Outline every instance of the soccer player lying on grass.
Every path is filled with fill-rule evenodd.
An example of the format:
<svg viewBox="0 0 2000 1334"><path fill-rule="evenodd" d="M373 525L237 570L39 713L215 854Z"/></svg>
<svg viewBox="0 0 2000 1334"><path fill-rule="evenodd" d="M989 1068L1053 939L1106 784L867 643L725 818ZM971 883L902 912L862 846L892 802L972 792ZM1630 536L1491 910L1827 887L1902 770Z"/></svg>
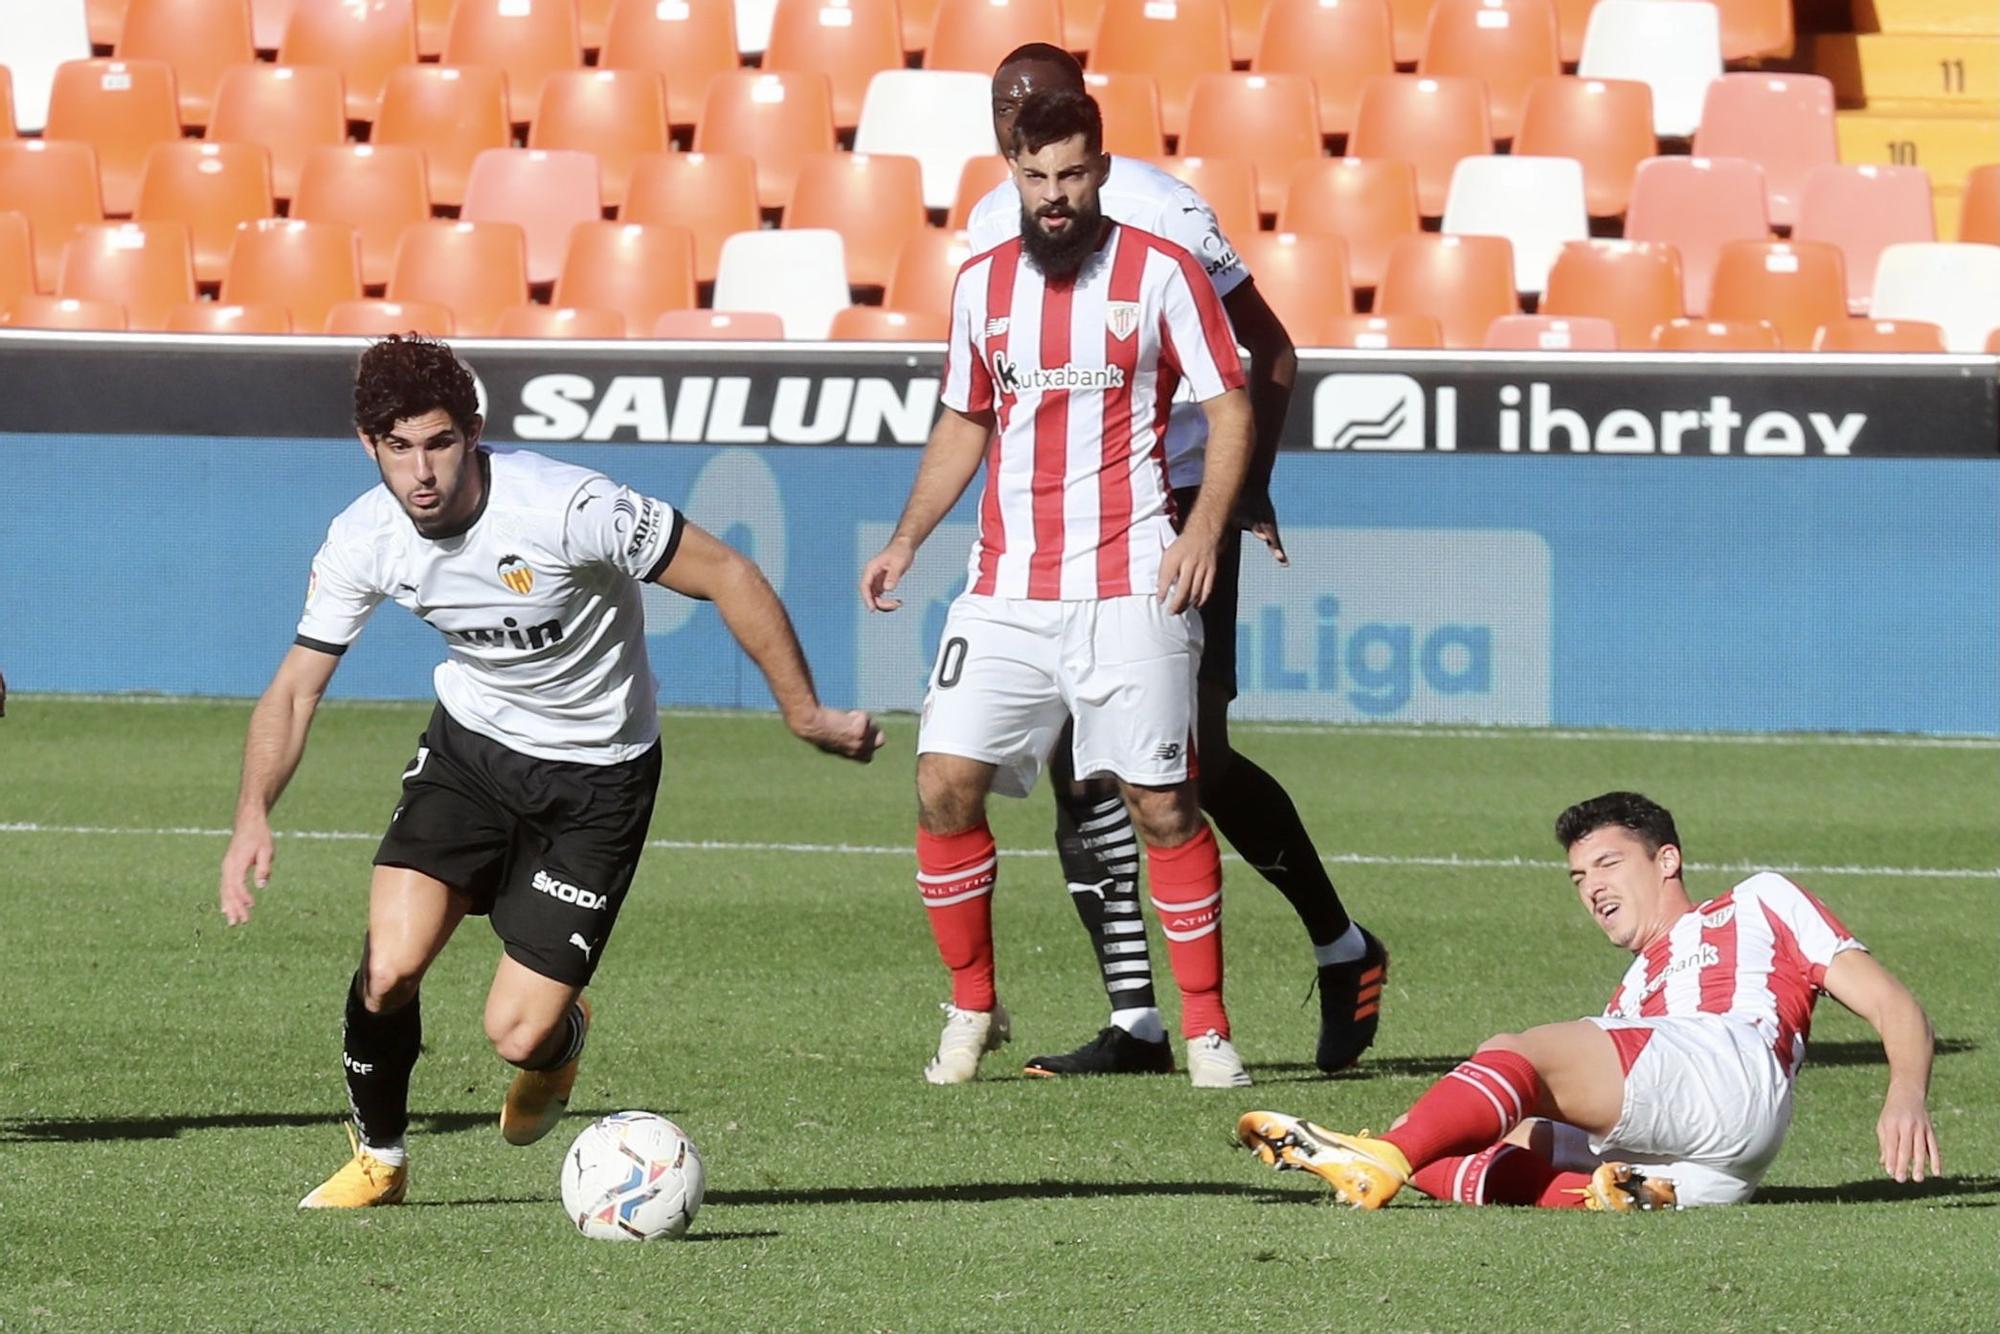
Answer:
<svg viewBox="0 0 2000 1334"><path fill-rule="evenodd" d="M1270 1112L1249 1112L1238 1121L1238 1139L1272 1167L1313 1171L1349 1205L1376 1210L1407 1184L1434 1198L1472 1204L1527 1204L1615 1211L1736 1203L1749 1199L1779 1150L1792 1113L1792 1083L1803 1061L1814 1002L1823 991L1868 1021L1883 1040L1890 1080L1877 1126L1881 1166L1898 1182L1940 1172L1938 1146L1926 1104L1933 1049L1932 1029L1919 1003L1817 899L1780 874L1762 872L1696 907L1683 886L1681 851L1671 814L1642 796L1621 791L1570 807L1555 824L1582 904L1613 943L1636 955L1603 1016L1494 1037L1434 1085L1382 1136L1336 1134L1305 1120Z"/></svg>

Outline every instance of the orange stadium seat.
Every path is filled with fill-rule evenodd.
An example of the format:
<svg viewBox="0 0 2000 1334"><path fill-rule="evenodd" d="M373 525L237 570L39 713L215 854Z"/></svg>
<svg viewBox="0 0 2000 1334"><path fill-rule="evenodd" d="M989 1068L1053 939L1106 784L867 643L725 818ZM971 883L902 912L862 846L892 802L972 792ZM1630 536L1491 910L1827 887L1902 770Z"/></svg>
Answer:
<svg viewBox="0 0 2000 1334"><path fill-rule="evenodd" d="M411 0L367 0L363 3L343 3L336 0L297 0L278 48L278 63L285 66L322 65L341 71L347 120L366 122L374 120L390 72L418 60L416 17Z"/></svg>
<svg viewBox="0 0 2000 1334"><path fill-rule="evenodd" d="M1438 320L1428 315L1349 315L1331 318L1322 325L1323 347L1365 350L1403 349L1418 350L1443 349L1443 329Z"/></svg>
<svg viewBox="0 0 2000 1334"><path fill-rule="evenodd" d="M1204 73L1225 73L1232 69L1227 10L1221 0L1105 0L1089 60L1092 70L1150 74L1158 83L1164 127L1169 136L1183 134L1193 81Z"/></svg>
<svg viewBox="0 0 2000 1334"><path fill-rule="evenodd" d="M1154 159L1157 165L1193 188L1214 211L1225 235L1233 239L1256 232L1260 226L1259 192L1255 167L1246 158L1168 157Z"/></svg>
<svg viewBox="0 0 2000 1334"><path fill-rule="evenodd" d="M1061 46L1063 7L1059 0L940 0L923 60L923 68L967 70L989 75L1008 52L1034 41Z"/></svg>
<svg viewBox="0 0 2000 1334"><path fill-rule="evenodd" d="M1447 349L1474 349L1482 346L1486 332L1496 318L1519 312L1514 285L1512 248L1505 238L1422 234L1403 238L1394 245L1376 295L1374 310L1383 315L1412 314L1429 315L1439 321Z"/></svg>
<svg viewBox="0 0 2000 1334"><path fill-rule="evenodd" d="M1435 0L1428 23L1424 53L1418 64L1419 75L1476 77L1486 82L1493 136L1500 141L1512 140L1517 130L1528 89L1538 79L1561 74L1556 15L1553 0Z"/></svg>
<svg viewBox="0 0 2000 1334"><path fill-rule="evenodd" d="M220 300L236 304L280 304L290 311L294 327L305 332L322 327L333 304L362 296L359 242L353 229L340 224L289 219L267 219L239 229L221 285Z"/></svg>
<svg viewBox="0 0 2000 1334"><path fill-rule="evenodd" d="M1347 144L1347 155L1366 158L1403 158L1416 167L1420 211L1426 217L1442 216L1453 170L1460 158L1492 154L1493 144L1484 83L1473 78L1392 75L1371 79L1363 87L1354 127Z"/></svg>
<svg viewBox="0 0 2000 1334"><path fill-rule="evenodd" d="M714 341L782 341L786 335L781 316L771 312L757 311L684 310L663 313L651 333L659 339Z"/></svg>
<svg viewBox="0 0 2000 1334"><path fill-rule="evenodd" d="M16 328L86 331L126 331L129 327L125 310L119 302L34 294L20 297L7 313L6 324Z"/></svg>
<svg viewBox="0 0 2000 1334"><path fill-rule="evenodd" d="M281 43L285 29L295 5L295 0L250 0L252 43L258 52L274 52Z"/></svg>
<svg viewBox="0 0 2000 1334"><path fill-rule="evenodd" d="M190 233L196 282L211 285L221 280L238 225L274 214L269 154L258 144L183 141L155 144L148 154L134 216L139 221L176 220L186 224Z"/></svg>
<svg viewBox="0 0 2000 1334"><path fill-rule="evenodd" d="M521 227L526 239L528 280L532 286L553 283L560 272L573 227L602 218L598 165L593 154L575 150L519 149L488 149L475 158L460 216L469 223L512 222Z"/></svg>
<svg viewBox="0 0 2000 1334"><path fill-rule="evenodd" d="M1651 87L1635 81L1550 77L1537 80L1529 88L1512 151L1522 155L1566 156L1576 158L1583 167L1587 207L1592 218L1622 217L1628 205L1638 163L1657 154L1658 146L1652 127Z"/></svg>
<svg viewBox="0 0 2000 1334"><path fill-rule="evenodd" d="M1589 14L1597 0L1556 0L1560 60L1567 67L1574 67L1580 61Z"/></svg>
<svg viewBox="0 0 2000 1334"><path fill-rule="evenodd" d="M618 217L621 221L684 227L693 236L696 280L702 283L714 282L723 238L740 231L756 229L760 223L754 163L747 155L693 152L648 154L636 163L630 190Z"/></svg>
<svg viewBox="0 0 2000 1334"><path fill-rule="evenodd" d="M790 199L802 161L812 155L836 150L831 94L826 76L816 72L765 73L741 69L712 78L692 146L698 151L741 153L755 161L759 207L779 210Z"/></svg>
<svg viewBox="0 0 2000 1334"><path fill-rule="evenodd" d="M342 144L346 139L345 109L339 74L330 68L315 66L292 67L256 64L233 67L223 74L206 137L213 142L261 143L270 153L275 197L287 201L295 195L306 155L315 146Z"/></svg>
<svg viewBox="0 0 2000 1334"><path fill-rule="evenodd" d="M579 29L585 53L600 51L608 26L613 0L578 0Z"/></svg>
<svg viewBox="0 0 2000 1334"><path fill-rule="evenodd" d="M896 342L903 341L942 342L948 338L949 317L934 313L915 313L868 306L852 306L836 313L829 334L830 339L840 341Z"/></svg>
<svg viewBox="0 0 2000 1334"><path fill-rule="evenodd" d="M900 253L885 294L884 307L918 315L937 315L949 319L952 290L958 270L971 255L970 245L963 232L927 229L908 240Z"/></svg>
<svg viewBox="0 0 2000 1334"><path fill-rule="evenodd" d="M1995 327L1988 335L1983 346L1984 353L1991 355L2000 354L2000 327Z"/></svg>
<svg viewBox="0 0 2000 1334"><path fill-rule="evenodd" d="M123 60L162 60L174 68L181 122L200 128L207 123L221 75L228 67L255 61L248 0L130 0L114 55Z"/></svg>
<svg viewBox="0 0 2000 1334"><path fill-rule="evenodd" d="M285 307L274 304L243 305L208 301L195 301L178 305L170 311L165 324L166 331L184 333L282 335L293 332L291 316Z"/></svg>
<svg viewBox="0 0 2000 1334"><path fill-rule="evenodd" d="M1323 346L1328 335L1327 320L1353 313L1353 292L1348 273L1347 246L1341 237L1323 233L1258 232L1232 239L1260 291L1297 346Z"/></svg>
<svg viewBox="0 0 2000 1334"><path fill-rule="evenodd" d="M769 42L761 68L774 72L817 72L826 76L831 91L835 127L850 130L859 123L863 99L875 73L903 67L903 48L896 0L777 0Z"/></svg>
<svg viewBox="0 0 2000 1334"><path fill-rule="evenodd" d="M433 204L453 208L461 206L472 163L482 150L511 146L512 135L507 108L505 75L496 69L414 65L393 70L386 84L371 143L409 146L424 152L428 187Z"/></svg>
<svg viewBox="0 0 2000 1334"><path fill-rule="evenodd" d="M968 159L961 173L960 180L953 204L947 215L946 227L953 229L966 228L972 210L984 196L997 186L1012 179L1007 159L997 155Z"/></svg>
<svg viewBox="0 0 2000 1334"><path fill-rule="evenodd" d="M1726 322L1764 320L1777 331L1782 348L1809 351L1818 328L1847 318L1846 278L1840 250L1828 242L1743 240L1726 243L1718 253L1708 311L1710 318Z"/></svg>
<svg viewBox="0 0 2000 1334"><path fill-rule="evenodd" d="M1413 68L1421 58L1427 36L1429 16L1432 0L1390 0L1392 16L1392 35L1394 56L1398 67Z"/></svg>
<svg viewBox="0 0 2000 1334"><path fill-rule="evenodd" d="M935 26L938 0L900 0L899 6L901 43L907 56L920 56Z"/></svg>
<svg viewBox="0 0 2000 1334"><path fill-rule="evenodd" d="M1724 242L1741 239L1764 240L1770 235L1763 175L1757 164L1741 159L1665 156L1645 160L1635 175L1633 194L1625 222L1626 239L1669 242L1678 250L1683 268L1685 311L1696 316L1705 313L1716 254Z"/></svg>
<svg viewBox="0 0 2000 1334"><path fill-rule="evenodd" d="M627 336L628 326L624 316L614 309L525 303L506 309L500 316L494 334L502 338L562 339L622 339Z"/></svg>
<svg viewBox="0 0 2000 1334"><path fill-rule="evenodd" d="M10 139L17 136L17 121L14 101L12 73L6 65L0 65L0 139Z"/></svg>
<svg viewBox="0 0 2000 1334"><path fill-rule="evenodd" d="M444 40L442 59L444 65L493 67L505 73L510 120L525 125L533 115L545 79L550 73L582 65L582 45L576 0L454 0Z"/></svg>
<svg viewBox="0 0 2000 1334"><path fill-rule="evenodd" d="M118 41L130 0L85 0L90 45L112 49Z"/></svg>
<svg viewBox="0 0 2000 1334"><path fill-rule="evenodd" d="M1877 320L1865 318L1849 318L1829 323L1816 332L1813 344L1814 351L1856 353L1945 353L1947 349L1942 327L1929 322L1909 320Z"/></svg>
<svg viewBox="0 0 2000 1334"><path fill-rule="evenodd" d="M598 61L599 68L652 70L664 76L670 124L679 127L692 127L698 118L709 81L714 75L739 68L734 8L730 0L688 0L671 4L650 0L616 0L610 15Z"/></svg>
<svg viewBox="0 0 2000 1334"><path fill-rule="evenodd" d="M186 225L177 221L109 222L79 225L65 246L56 295L114 302L124 305L132 329L152 332L162 329L173 306L196 299L190 239Z"/></svg>
<svg viewBox="0 0 2000 1334"><path fill-rule="evenodd" d="M1612 321L1620 348L1634 351L1651 347L1653 329L1684 314L1684 287L1680 257L1672 245L1654 242L1599 240L1569 242L1563 247L1549 273L1548 284L1539 308L1542 313L1579 318L1599 317Z"/></svg>
<svg viewBox="0 0 2000 1334"><path fill-rule="evenodd" d="M419 57L428 61L441 58L454 0L415 0Z"/></svg>
<svg viewBox="0 0 2000 1334"><path fill-rule="evenodd" d="M1904 242L1928 242L1937 240L1930 178L1924 168L1873 164L1826 164L1814 169L1806 178L1793 239L1830 242L1840 248L1846 273L1848 309L1856 314L1867 310L1879 254L1888 245Z"/></svg>
<svg viewBox="0 0 2000 1334"><path fill-rule="evenodd" d="M1727 322L1682 318L1664 324L1655 331L1654 344L1657 350L1685 352L1775 352L1780 350L1779 336L1769 324L1762 322Z"/></svg>
<svg viewBox="0 0 2000 1334"><path fill-rule="evenodd" d="M1790 55L1794 44L1794 17L1792 0L1719 0L1721 28L1721 53L1726 62Z"/></svg>
<svg viewBox="0 0 2000 1334"><path fill-rule="evenodd" d="M686 229L658 224L600 221L581 224L574 229L552 299L552 305L615 311L626 330L639 337L651 330L664 310L692 308L697 304L693 237Z"/></svg>
<svg viewBox="0 0 2000 1334"><path fill-rule="evenodd" d="M81 140L96 150L103 205L109 215L129 215L134 207L146 153L155 143L180 139L181 129L172 68L162 61L90 60L65 63L56 71L44 138L51 140Z"/></svg>
<svg viewBox="0 0 2000 1334"><path fill-rule="evenodd" d="M78 224L102 221L103 213L95 152L88 143L44 139L0 141L0 211L18 212L28 222L38 290L52 292L60 272L62 246Z"/></svg>
<svg viewBox="0 0 2000 1334"><path fill-rule="evenodd" d="M1315 82L1321 131L1343 137L1351 132L1363 84L1372 77L1394 74L1393 17L1387 0L1270 0L1264 11L1261 34L1250 67L1255 72L1306 75Z"/></svg>
<svg viewBox="0 0 2000 1334"><path fill-rule="evenodd" d="M858 153L831 153L812 156L803 163L792 199L785 208L782 225L787 228L828 228L842 235L848 283L858 287L886 287L903 243L926 226L920 167L915 157Z"/></svg>
<svg viewBox="0 0 2000 1334"><path fill-rule="evenodd" d="M435 301L451 308L459 336L480 337L492 334L503 311L528 301L527 238L516 223L433 220L407 227L399 246L387 293L390 300Z"/></svg>
<svg viewBox="0 0 2000 1334"><path fill-rule="evenodd" d="M575 149L594 153L598 159L604 205L611 208L622 206L634 161L642 154L670 149L664 79L655 71L591 69L557 72L548 78L527 142L528 148Z"/></svg>
<svg viewBox="0 0 2000 1334"><path fill-rule="evenodd" d="M450 308L437 302L361 299L338 302L327 310L323 332L330 335L378 336L401 332L415 332L438 337L450 337L456 332Z"/></svg>
<svg viewBox="0 0 2000 1334"><path fill-rule="evenodd" d="M1608 351L1617 349L1617 330L1611 321L1600 317L1572 316L1534 315L1510 315L1499 317L1488 328L1484 346L1492 350L1547 351Z"/></svg>
<svg viewBox="0 0 2000 1334"><path fill-rule="evenodd" d="M1400 159L1347 157L1302 163L1292 174L1277 225L1281 231L1332 232L1348 241L1351 278L1357 288L1373 289L1379 282L1390 249L1398 238L1421 230L1414 166Z"/></svg>
<svg viewBox="0 0 2000 1334"><path fill-rule="evenodd" d="M22 296L34 294L38 288L30 229L26 215L17 212L0 210L0 311L9 308Z"/></svg>
<svg viewBox="0 0 2000 1334"><path fill-rule="evenodd" d="M1195 157L1217 157L1231 153L1249 160L1255 168L1260 213L1274 215L1280 210L1291 174L1298 165L1324 156L1313 83L1307 76L1295 74L1228 74L1201 75L1191 89L1187 128L1180 145L1184 154Z"/></svg>
<svg viewBox="0 0 2000 1334"><path fill-rule="evenodd" d="M363 284L378 289L388 281L397 242L404 226L427 219L431 213L422 152L409 146L378 144L320 145L309 152L289 216L308 222L336 223L353 227L360 238Z"/></svg>
<svg viewBox="0 0 2000 1334"><path fill-rule="evenodd" d="M1254 57L1268 0L1224 0L1228 18L1230 50L1233 63L1240 68L1244 66Z"/></svg>
<svg viewBox="0 0 2000 1334"><path fill-rule="evenodd" d="M1832 81L1815 75L1758 73L1726 74L1709 85L1692 151L1700 156L1744 158L1759 164L1764 171L1771 221L1782 228L1793 224L1806 177L1814 168L1839 161L1835 124L1835 99Z"/></svg>
<svg viewBox="0 0 2000 1334"><path fill-rule="evenodd" d="M1984 164L1973 168L1964 182L1958 241L2000 245L2000 164Z"/></svg>
<svg viewBox="0 0 2000 1334"><path fill-rule="evenodd" d="M1132 157L1157 157L1164 151L1165 133L1157 81L1147 74L1085 71L1086 91L1099 103L1104 125L1104 147L1107 152Z"/></svg>

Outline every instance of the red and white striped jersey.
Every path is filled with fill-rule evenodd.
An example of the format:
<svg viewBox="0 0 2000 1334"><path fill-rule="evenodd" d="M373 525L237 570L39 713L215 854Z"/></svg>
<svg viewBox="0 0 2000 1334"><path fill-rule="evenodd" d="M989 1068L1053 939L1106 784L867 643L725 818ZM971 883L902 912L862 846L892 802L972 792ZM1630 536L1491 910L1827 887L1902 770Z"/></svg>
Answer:
<svg viewBox="0 0 2000 1334"><path fill-rule="evenodd" d="M1099 249L1073 279L1050 282L1026 258L1018 235L967 261L956 281L942 392L943 403L963 413L995 412L999 426L988 449L977 539L970 558L969 589L976 594L1046 600L1090 600L1153 592L1162 555L1176 531L1166 468L1165 434L1174 390L1185 379L1198 403L1244 385L1244 378L1228 318L1199 261L1181 247L1150 232L1114 222Z"/></svg>
<svg viewBox="0 0 2000 1334"><path fill-rule="evenodd" d="M1605 1010L1608 1017L1647 1018L1660 1016L1729 1015L1752 1022L1769 1036L1778 1059L1789 1075L1795 1075L1804 1056L1813 1010L1828 966L1844 951L1864 948L1824 903L1784 876L1762 871L1684 914L1665 935L1637 955Z"/></svg>

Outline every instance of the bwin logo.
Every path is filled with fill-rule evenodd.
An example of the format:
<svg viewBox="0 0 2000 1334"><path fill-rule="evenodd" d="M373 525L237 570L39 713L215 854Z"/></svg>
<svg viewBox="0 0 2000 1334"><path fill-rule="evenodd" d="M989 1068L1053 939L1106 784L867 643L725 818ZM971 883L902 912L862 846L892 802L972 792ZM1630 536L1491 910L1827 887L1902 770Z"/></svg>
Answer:
<svg viewBox="0 0 2000 1334"><path fill-rule="evenodd" d="M537 870L532 880L532 888L561 902L573 904L582 909L601 911L607 906L607 897L556 879L546 872Z"/></svg>
<svg viewBox="0 0 2000 1334"><path fill-rule="evenodd" d="M1319 450L1369 450L1422 451L1427 440L1424 390L1415 379L1401 374L1332 374L1321 381L1314 391L1313 446Z"/></svg>

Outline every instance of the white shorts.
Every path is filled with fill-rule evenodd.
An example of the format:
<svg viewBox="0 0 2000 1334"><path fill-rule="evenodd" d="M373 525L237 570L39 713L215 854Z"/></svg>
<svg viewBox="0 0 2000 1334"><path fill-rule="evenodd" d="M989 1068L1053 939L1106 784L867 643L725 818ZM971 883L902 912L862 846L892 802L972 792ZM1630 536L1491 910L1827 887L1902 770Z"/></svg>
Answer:
<svg viewBox="0 0 2000 1334"><path fill-rule="evenodd" d="M1171 615L1151 594L1087 601L1009 599L967 593L952 602L923 708L918 751L961 756L997 765L994 793L1026 797L1067 719L1074 718L1073 759L1078 777L1109 772L1134 785L1172 787L1192 777L1197 674L1202 641L1201 620L1191 611Z"/></svg>
<svg viewBox="0 0 2000 1334"><path fill-rule="evenodd" d="M1775 1054L1770 1037L1747 1021L1716 1015L1629 1019L1601 1017L1590 1018L1627 1051L1644 1031L1643 1043L1627 1069L1620 1117L1608 1137L1589 1146L1605 1160L1660 1167L1656 1175L1674 1182L1681 1207L1737 1203L1748 1200L1779 1151L1792 1114L1792 1086Z"/></svg>

